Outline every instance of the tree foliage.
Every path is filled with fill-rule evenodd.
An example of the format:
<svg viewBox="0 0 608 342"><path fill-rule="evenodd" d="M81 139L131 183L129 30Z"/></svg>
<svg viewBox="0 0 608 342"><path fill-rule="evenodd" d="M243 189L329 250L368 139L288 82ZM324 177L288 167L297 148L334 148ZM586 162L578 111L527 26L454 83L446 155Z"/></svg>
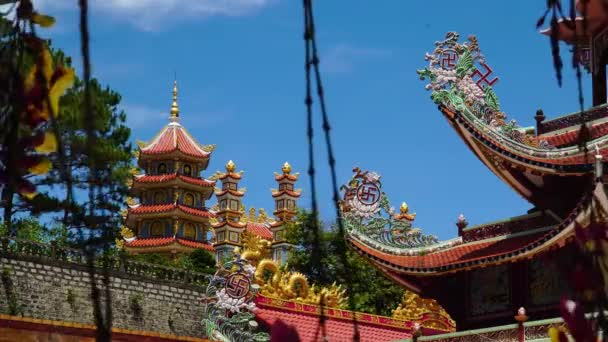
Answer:
<svg viewBox="0 0 608 342"><path fill-rule="evenodd" d="M368 313L389 316L399 303L403 295L404 290L386 278L381 272L360 256L351 250L345 248L344 238L338 234L338 229L334 226L329 226L319 223L319 227L325 227L321 230L320 237L321 260L317 263L312 260L311 252L314 242L312 233L305 222L310 222L311 213L306 212L300 212L295 223L288 228L287 240L296 247L287 262L287 267L306 275L311 283L322 285L330 285L335 282L343 286L352 300L353 310ZM342 264L340 253L346 253L346 265Z"/></svg>

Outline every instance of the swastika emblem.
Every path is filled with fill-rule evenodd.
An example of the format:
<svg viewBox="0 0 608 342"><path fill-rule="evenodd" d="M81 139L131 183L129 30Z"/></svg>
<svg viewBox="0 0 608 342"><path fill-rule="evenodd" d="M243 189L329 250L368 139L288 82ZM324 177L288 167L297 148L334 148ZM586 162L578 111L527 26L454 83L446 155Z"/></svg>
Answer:
<svg viewBox="0 0 608 342"><path fill-rule="evenodd" d="M458 57L459 57L456 51L452 49L445 49L442 54L440 60L440 64L443 69L450 70L456 67L458 61Z"/></svg>
<svg viewBox="0 0 608 342"><path fill-rule="evenodd" d="M493 86L499 79L498 77L494 77L493 79L489 80L490 76L492 75L493 71L486 63L482 62L479 64L485 68L485 73L482 74L478 69L474 71L471 75L471 77L474 81L476 77L479 77L476 81L477 86L482 90L484 90L482 83L481 85L482 82L489 86Z"/></svg>
<svg viewBox="0 0 608 342"><path fill-rule="evenodd" d="M380 200L381 194L380 190L376 184L372 183L364 183L358 187L357 192L357 199L362 203L366 205L374 205Z"/></svg>
<svg viewBox="0 0 608 342"><path fill-rule="evenodd" d="M251 288L251 284L249 278L245 274L241 273L234 273L227 277L225 285L225 289L227 294L232 298L238 299L242 298L246 296L250 293Z"/></svg>

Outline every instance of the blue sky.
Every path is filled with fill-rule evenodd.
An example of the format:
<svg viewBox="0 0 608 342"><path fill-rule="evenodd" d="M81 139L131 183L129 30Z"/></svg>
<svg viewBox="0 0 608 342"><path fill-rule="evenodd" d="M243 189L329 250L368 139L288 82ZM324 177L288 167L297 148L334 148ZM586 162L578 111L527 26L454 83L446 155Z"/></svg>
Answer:
<svg viewBox="0 0 608 342"><path fill-rule="evenodd" d="M415 224L425 231L443 239L457 236L456 217L463 212L472 225L525 213L531 207L489 171L467 148L436 108L414 71L425 66L424 54L449 31L458 31L463 37L475 33L488 62L501 79L495 88L505 112L524 126L534 125L533 115L539 107L550 117L576 111L578 107L574 73L569 66L570 53L566 51L564 86L559 88L554 76L548 39L535 31L535 22L544 9L545 1L514 0L510 1L439 1L367 0L337 1L315 1L317 35L339 177L343 182L348 181L353 165L382 174L384 189L395 207L405 200L418 215ZM91 45L94 77L121 93L134 139L149 140L167 123L174 71L179 81L181 121L202 144L217 144L206 176L223 167L230 158L246 173L241 184L247 188L246 205L271 209L273 204L269 189L275 186L273 175L287 159L302 175L299 185L305 191L299 206L310 206L305 126L302 9L301 1L293 0L92 0ZM76 60L80 60L78 17L72 1L56 0L38 0L42 10L58 19L56 27L42 33ZM323 218L332 219L331 186L318 111L315 118L320 209ZM590 82L587 74L584 83L587 105Z"/></svg>

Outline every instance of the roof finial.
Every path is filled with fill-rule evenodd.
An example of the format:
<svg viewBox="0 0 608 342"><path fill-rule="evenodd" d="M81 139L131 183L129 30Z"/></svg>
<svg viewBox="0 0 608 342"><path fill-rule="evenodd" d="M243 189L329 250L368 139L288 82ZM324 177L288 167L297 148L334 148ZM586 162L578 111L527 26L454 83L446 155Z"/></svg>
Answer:
<svg viewBox="0 0 608 342"><path fill-rule="evenodd" d="M177 86L177 82L178 81L174 80L173 95L173 100L170 113L171 113L171 118L178 118L179 116L179 110L177 100L178 89Z"/></svg>

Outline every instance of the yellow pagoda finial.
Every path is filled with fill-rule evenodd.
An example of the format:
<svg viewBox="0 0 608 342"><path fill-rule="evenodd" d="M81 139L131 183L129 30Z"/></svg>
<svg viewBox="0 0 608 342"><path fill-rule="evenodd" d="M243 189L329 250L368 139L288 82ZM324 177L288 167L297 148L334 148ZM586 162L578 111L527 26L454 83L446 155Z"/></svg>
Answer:
<svg viewBox="0 0 608 342"><path fill-rule="evenodd" d="M287 162L285 162L282 167L282 170L284 174L290 174L292 169L290 164Z"/></svg>
<svg viewBox="0 0 608 342"><path fill-rule="evenodd" d="M175 118L179 117L179 110L177 100L178 90L177 86L177 82L178 81L174 80L173 95L173 100L170 113L171 113L171 118Z"/></svg>
<svg viewBox="0 0 608 342"><path fill-rule="evenodd" d="M403 214L404 214L408 213L409 209L408 205L404 202L403 201L400 207L400 213Z"/></svg>
<svg viewBox="0 0 608 342"><path fill-rule="evenodd" d="M231 160L229 160L225 167L227 172L229 173L233 173L236 169L236 167L235 163Z"/></svg>

